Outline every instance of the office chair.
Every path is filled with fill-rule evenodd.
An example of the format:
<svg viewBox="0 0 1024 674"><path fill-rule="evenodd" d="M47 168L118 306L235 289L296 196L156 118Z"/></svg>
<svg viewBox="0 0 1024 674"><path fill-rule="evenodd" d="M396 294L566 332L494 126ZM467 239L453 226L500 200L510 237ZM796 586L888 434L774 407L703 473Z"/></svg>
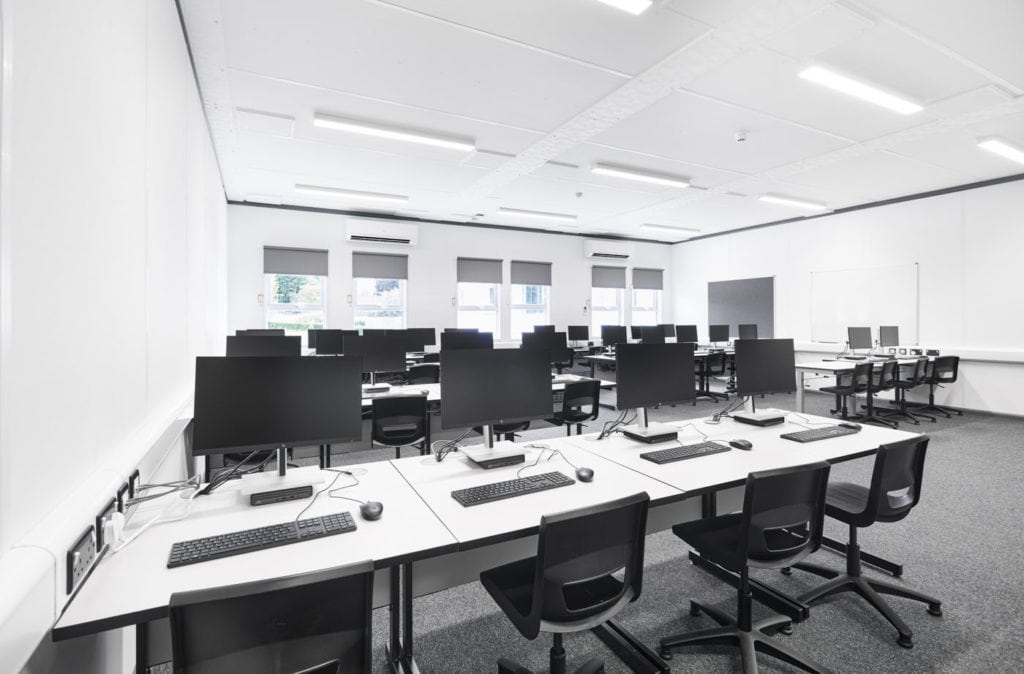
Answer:
<svg viewBox="0 0 1024 674"><path fill-rule="evenodd" d="M849 397L854 396L854 411L856 411L856 394L866 392L872 380L873 362L862 362L854 366L853 372L839 373L838 377L839 381L836 386L822 387L821 391L836 395L837 407L832 413L839 412L842 419L849 419L847 401Z"/></svg>
<svg viewBox="0 0 1024 674"><path fill-rule="evenodd" d="M928 604L928 614L942 616L941 601L932 597L885 581L867 578L861 575L862 556L857 540L857 530L879 522L895 522L905 518L920 499L924 461L929 439L926 435L882 446L877 449L870 487L844 482L829 484L826 498L826 515L849 524L849 541L847 545L845 574L814 564L800 562L791 566L831 580L800 596L800 601L811 604L838 592L853 591L860 595L898 630L898 645L908 649L913 647L911 630L879 594L889 594Z"/></svg>
<svg viewBox="0 0 1024 674"><path fill-rule="evenodd" d="M440 352L428 352L423 355L422 363L426 364L431 363L440 363Z"/></svg>
<svg viewBox="0 0 1024 674"><path fill-rule="evenodd" d="M553 644L550 650L550 671L554 674L565 674L566 668L563 633L585 631L606 622L641 594L644 551L649 495L642 493L580 509L541 517L537 555L482 572L480 578L482 585L521 634L532 641L541 631L553 633ZM498 674L525 674L530 671L502 657L498 662ZM592 674L604 671L602 662L595 657L576 670L577 674Z"/></svg>
<svg viewBox="0 0 1024 674"><path fill-rule="evenodd" d="M924 381L929 385L929 404L914 407L911 412L918 415L922 410L936 412L942 414L947 418L951 418L951 412L961 416L963 411L955 409L942 407L935 404L934 396L936 388L948 384L956 383L958 376L959 356L941 356L926 365Z"/></svg>
<svg viewBox="0 0 1024 674"><path fill-rule="evenodd" d="M514 441L516 433L530 429L530 421L524 421L504 424L493 424L491 428L496 440ZM473 429L477 434L483 434L483 426L474 426Z"/></svg>
<svg viewBox="0 0 1024 674"><path fill-rule="evenodd" d="M558 362L554 362L553 365L556 369L557 374L562 374L564 369L572 369L575 364L575 351L571 348L569 351L569 357L568 361Z"/></svg>
<svg viewBox="0 0 1024 674"><path fill-rule="evenodd" d="M701 386L698 390L693 404L696 405L696 400L700 398L709 398L716 402L720 399L728 399L728 395L710 390L710 380L714 377L724 376L726 372L726 353L721 350L709 350L704 358L695 359L695 370L701 381Z"/></svg>
<svg viewBox="0 0 1024 674"><path fill-rule="evenodd" d="M925 418L935 423L936 417L913 411L908 407L906 399L906 392L925 383L925 370L928 360L925 356L916 360L912 366L903 366L899 367L900 377L895 380L894 385L896 396L897 409L879 411L884 417L895 416L904 417L916 426L920 423L918 417ZM905 370L909 373L907 377L903 378Z"/></svg>
<svg viewBox="0 0 1024 674"><path fill-rule="evenodd" d="M874 396L880 392L893 389L895 382L898 365L898 361L891 359L881 363L881 367L873 369L872 376L866 390L866 397L865 414L860 417L860 422L870 422L882 424L895 429L899 424L895 421L883 418L875 413L874 402Z"/></svg>
<svg viewBox="0 0 1024 674"><path fill-rule="evenodd" d="M595 379L585 380L567 383L564 389L561 410L545 421L554 425L565 425L567 436L571 435L572 425L576 423L577 435L582 434L583 422L589 420L596 420L599 412L600 381Z"/></svg>
<svg viewBox="0 0 1024 674"><path fill-rule="evenodd" d="M396 459L401 458L401 447L419 445L421 455L430 454L430 425L427 410L427 395L404 395L402 396L384 396L372 399L371 418L371 446L378 445L395 448Z"/></svg>
<svg viewBox="0 0 1024 674"><path fill-rule="evenodd" d="M439 363L421 363L408 368L405 377L405 384L418 384L439 383L440 367Z"/></svg>
<svg viewBox="0 0 1024 674"><path fill-rule="evenodd" d="M173 667L174 674L210 674L216 672L245 672L249 674L277 674L307 672L322 674L371 671L371 659L373 572L372 561L312 573L172 594L169 605Z"/></svg>
<svg viewBox="0 0 1024 674"><path fill-rule="evenodd" d="M738 642L742 657L743 671L748 674L757 673L756 652L759 651L807 671L824 671L820 665L767 635L776 631L789 629L792 623L787 616L776 616L752 623L752 596L749 579L749 568L782 568L790 566L818 548L821 541L829 463L819 462L808 465L750 473L747 478L742 512L682 523L673 527L673 532L711 562L729 571L740 574L738 594L738 616L734 619L720 610L691 600L690 614L695 616L703 612L719 623L719 627L695 631L660 639L660 649L662 658L671 659L673 649L694 644Z"/></svg>

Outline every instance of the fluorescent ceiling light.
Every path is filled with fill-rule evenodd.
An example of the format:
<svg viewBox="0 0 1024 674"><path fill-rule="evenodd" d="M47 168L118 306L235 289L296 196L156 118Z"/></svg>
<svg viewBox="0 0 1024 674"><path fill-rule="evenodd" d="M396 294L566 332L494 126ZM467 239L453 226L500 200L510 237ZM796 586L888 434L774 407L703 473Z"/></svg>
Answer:
<svg viewBox="0 0 1024 674"><path fill-rule="evenodd" d="M1024 164L1024 150L1012 145L1001 139L997 138L984 138L979 141L978 146L1003 157L1019 163Z"/></svg>
<svg viewBox="0 0 1024 674"><path fill-rule="evenodd" d="M641 228L656 231L661 231L673 233L699 233L701 230L697 228L656 224L645 224L641 224Z"/></svg>
<svg viewBox="0 0 1024 674"><path fill-rule="evenodd" d="M652 173L643 172L621 167L599 163L594 165L591 170L593 174L622 178L642 182L681 188L689 187L689 180L681 177Z"/></svg>
<svg viewBox="0 0 1024 674"><path fill-rule="evenodd" d="M308 195L345 199L392 203L408 203L408 196L351 190L349 190L322 186L295 184L295 192Z"/></svg>
<svg viewBox="0 0 1024 674"><path fill-rule="evenodd" d="M885 92L872 86L862 83L818 66L811 66L798 74L802 78L875 104L905 115L913 114L922 110L922 106Z"/></svg>
<svg viewBox="0 0 1024 674"><path fill-rule="evenodd" d="M503 207L499 207L498 212L502 214L535 219L551 220L563 222L575 223L577 219L575 215L537 211Z"/></svg>
<svg viewBox="0 0 1024 674"><path fill-rule="evenodd" d="M314 113L313 120L313 125L317 127L421 144L466 152L475 151L475 143L471 140L440 136L385 126L318 113Z"/></svg>
<svg viewBox="0 0 1024 674"><path fill-rule="evenodd" d="M827 211L829 207L825 204L803 200L785 196L772 194L766 194L759 197L760 201L815 211Z"/></svg>
<svg viewBox="0 0 1024 674"><path fill-rule="evenodd" d="M627 12L634 15L639 15L649 8L653 4L651 0L597 0L608 5Z"/></svg>

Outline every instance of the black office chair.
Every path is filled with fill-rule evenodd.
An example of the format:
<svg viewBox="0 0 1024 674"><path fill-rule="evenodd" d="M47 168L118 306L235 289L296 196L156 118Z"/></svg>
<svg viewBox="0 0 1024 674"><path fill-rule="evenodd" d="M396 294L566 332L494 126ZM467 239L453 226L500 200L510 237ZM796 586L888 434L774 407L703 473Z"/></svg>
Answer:
<svg viewBox="0 0 1024 674"><path fill-rule="evenodd" d="M229 672L260 674L365 672L371 669L373 565L369 561L314 573L172 594L169 605L174 674L207 674Z"/></svg>
<svg viewBox="0 0 1024 674"><path fill-rule="evenodd" d="M516 433L530 429L530 421L524 421L505 424L493 424L491 428L492 432L496 439L512 442L514 441ZM477 434L483 434L483 426L474 426L473 429Z"/></svg>
<svg viewBox="0 0 1024 674"><path fill-rule="evenodd" d="M438 383L440 374L440 365L435 363L423 363L409 367L405 376L405 382L408 384L421 384Z"/></svg>
<svg viewBox="0 0 1024 674"><path fill-rule="evenodd" d="M927 364L925 371L925 383L929 385L929 401L927 405L923 405L912 408L912 413L918 414L922 411L930 411L942 414L947 418L951 418L952 412L961 417L962 411L950 408L946 408L936 405L934 397L936 388L941 387L945 384L951 384L957 382L958 376L959 356L942 356Z"/></svg>
<svg viewBox="0 0 1024 674"><path fill-rule="evenodd" d="M898 427L898 422L879 416L876 412L874 405L874 396L881 392L894 389L898 363L894 358L881 363L881 367L873 368L872 376L866 391L866 396L865 414L860 418L860 422L869 422L882 424L894 428Z"/></svg>
<svg viewBox="0 0 1024 674"><path fill-rule="evenodd" d="M856 413L856 394L867 392L872 379L874 363L870 362L863 362L855 365L852 372L839 373L837 386L823 387L819 390L836 395L837 409L831 411L834 413L839 412L842 419L849 419L847 402L850 397L854 397L854 409Z"/></svg>
<svg viewBox="0 0 1024 674"><path fill-rule="evenodd" d="M742 656L743 670L746 674L757 673L755 652L759 651L807 671L824 671L823 667L767 635L790 628L792 623L787 616L774 616L756 623L752 623L752 597L749 579L749 568L785 568L818 548L822 535L825 493L830 466L823 461L808 465L750 473L747 478L742 512L687 522L673 527L673 532L711 562L740 575L738 616L734 619L722 611L691 600L690 614L696 616L702 611L719 623L720 627L695 631L661 639L660 643L661 657L670 659L674 648L691 645L723 642L738 642Z"/></svg>
<svg viewBox="0 0 1024 674"><path fill-rule="evenodd" d="M422 361L423 364L432 363L440 363L440 352L429 352L424 354Z"/></svg>
<svg viewBox="0 0 1024 674"><path fill-rule="evenodd" d="M575 351L571 349L569 351L569 357L568 361L558 362L554 362L553 365L555 367L558 374L562 374L564 369L572 369L575 364Z"/></svg>
<svg viewBox="0 0 1024 674"><path fill-rule="evenodd" d="M720 399L728 399L728 395L710 390L710 378L724 376L726 372L726 353L721 350L710 350L705 358L695 359L695 370L702 382L702 387L699 387L694 402L694 406L697 399L704 397L709 398L716 402Z"/></svg>
<svg viewBox="0 0 1024 674"><path fill-rule="evenodd" d="M541 631L553 633L553 645L550 651L550 671L554 674L564 674L566 667L562 633L585 631L606 622L641 594L644 551L649 495L643 493L585 508L541 517L536 556L481 572L480 579L483 586L521 634L532 641ZM498 674L526 674L530 671L502 657L498 662ZM577 674L604 672L601 660L592 659L576 670Z"/></svg>
<svg viewBox="0 0 1024 674"><path fill-rule="evenodd" d="M384 396L372 399L371 418L371 446L378 445L395 448L396 458L401 458L401 447L419 445L421 455L430 454L430 426L427 411L427 395L404 395L402 396Z"/></svg>
<svg viewBox="0 0 1024 674"><path fill-rule="evenodd" d="M826 514L849 525L849 541L846 547L846 573L842 574L816 564L798 563L791 566L832 580L800 596L801 601L811 604L835 593L853 591L860 595L890 622L899 631L898 644L906 648L913 648L912 631L882 598L879 594L889 594L928 604L928 613L937 616L942 616L941 601L932 597L885 581L863 577L861 573L861 554L857 539L857 529L869 526L877 522L895 522L904 519L920 499L925 455L929 440L927 436L918 436L907 440L880 446L877 451L870 487L844 482L829 484L826 499Z"/></svg>
<svg viewBox="0 0 1024 674"><path fill-rule="evenodd" d="M565 425L567 436L571 435L572 425L576 423L577 435L582 434L583 422L597 419L599 412L600 380L588 379L565 384L561 410L545 421L557 426Z"/></svg>
<svg viewBox="0 0 1024 674"><path fill-rule="evenodd" d="M925 383L925 371L928 360L925 356L914 361L913 365L899 367L899 376L894 383L897 408L892 410L880 410L880 414L886 417L895 416L903 417L915 425L920 423L918 417L925 418L935 423L936 417L913 411L908 406L906 399L906 392Z"/></svg>

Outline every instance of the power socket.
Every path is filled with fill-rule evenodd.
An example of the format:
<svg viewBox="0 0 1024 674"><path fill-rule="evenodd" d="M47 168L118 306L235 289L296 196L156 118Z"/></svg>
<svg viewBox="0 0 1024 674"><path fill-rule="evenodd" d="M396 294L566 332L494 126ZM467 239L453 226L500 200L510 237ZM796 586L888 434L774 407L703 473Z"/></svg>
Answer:
<svg viewBox="0 0 1024 674"><path fill-rule="evenodd" d="M118 489L116 493L116 503L118 512L125 513L128 494L130 487L130 482L126 481Z"/></svg>
<svg viewBox="0 0 1024 674"><path fill-rule="evenodd" d="M98 557L96 530L94 525L90 525L72 547L67 551L66 568L67 581L66 590L68 596L74 592L91 570Z"/></svg>
<svg viewBox="0 0 1024 674"><path fill-rule="evenodd" d="M117 498L111 498L104 508L97 514L95 524L96 531L97 549L102 551L106 544L104 534L105 524L109 521L111 517L117 510Z"/></svg>
<svg viewBox="0 0 1024 674"><path fill-rule="evenodd" d="M138 494L138 488L141 483L141 478L139 469L135 469L128 479L128 493L130 498L135 498Z"/></svg>

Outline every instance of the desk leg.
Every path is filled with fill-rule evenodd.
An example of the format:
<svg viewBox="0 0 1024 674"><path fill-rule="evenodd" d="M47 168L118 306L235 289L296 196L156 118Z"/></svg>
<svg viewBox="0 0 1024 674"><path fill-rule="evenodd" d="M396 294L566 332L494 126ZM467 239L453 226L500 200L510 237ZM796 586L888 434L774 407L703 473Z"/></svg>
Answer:
<svg viewBox="0 0 1024 674"><path fill-rule="evenodd" d="M802 413L804 412L804 395L805 371L799 370L798 372L796 386L796 402L797 412Z"/></svg>
<svg viewBox="0 0 1024 674"><path fill-rule="evenodd" d="M135 625L135 646L136 650L135 659L135 674L148 674L148 669L149 650L148 647L148 623L140 623Z"/></svg>
<svg viewBox="0 0 1024 674"><path fill-rule="evenodd" d="M632 672L647 674L659 673L664 674L671 671L667 663L663 660L653 651L614 621L610 620L590 630L596 636L616 654L619 659L627 665Z"/></svg>
<svg viewBox="0 0 1024 674"><path fill-rule="evenodd" d="M418 674L419 670L413 659L413 627L412 604L413 599L412 582L412 564L408 563L400 566L393 566L390 570L390 598L389 602L390 620L390 633L389 640L385 647L387 661L390 671L396 674Z"/></svg>
<svg viewBox="0 0 1024 674"><path fill-rule="evenodd" d="M413 616L412 612L413 596L413 577L412 562L402 565L403 619L403 631L404 641L402 653L402 663L404 671L409 672L417 671L413 658Z"/></svg>

